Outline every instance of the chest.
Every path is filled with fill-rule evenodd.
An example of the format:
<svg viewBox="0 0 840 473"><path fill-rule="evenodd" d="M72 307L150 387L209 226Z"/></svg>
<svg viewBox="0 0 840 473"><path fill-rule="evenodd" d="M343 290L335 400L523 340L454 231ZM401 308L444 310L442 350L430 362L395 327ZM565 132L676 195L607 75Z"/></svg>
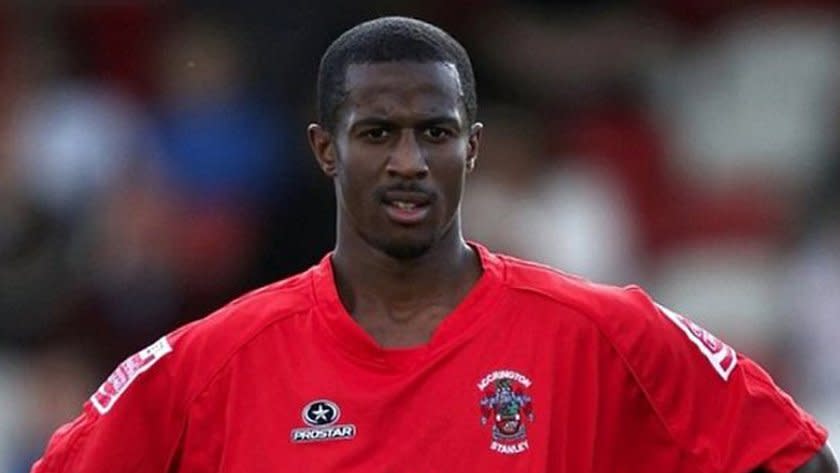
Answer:
<svg viewBox="0 0 840 473"><path fill-rule="evenodd" d="M435 353L383 360L356 360L333 348L304 343L300 349L263 356L244 356L232 363L194 404L185 435L181 471L256 472L291 472L440 473L473 471L535 473L597 471L620 471L603 461L628 455L620 440L629 425L644 431L644 412L628 413L641 393L632 393L632 382L610 356L592 340L559 336L548 343L523 343L516 328L503 333L488 333L468 343ZM612 398L615 391L621 391L623 398Z"/></svg>

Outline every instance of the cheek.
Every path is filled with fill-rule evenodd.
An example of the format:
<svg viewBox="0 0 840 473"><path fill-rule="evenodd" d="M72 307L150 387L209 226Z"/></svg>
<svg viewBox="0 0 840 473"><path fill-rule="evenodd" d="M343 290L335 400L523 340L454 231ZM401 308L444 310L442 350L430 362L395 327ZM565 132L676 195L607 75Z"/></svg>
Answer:
<svg viewBox="0 0 840 473"><path fill-rule="evenodd" d="M458 178L451 183L449 192L448 201L448 205L452 208L456 208L460 205L464 190L464 182L463 175L459 174Z"/></svg>
<svg viewBox="0 0 840 473"><path fill-rule="evenodd" d="M448 197L453 193L460 194L464 183L464 179L466 172L466 168L465 157L460 154L455 153L440 159L436 168L437 179L439 184Z"/></svg>
<svg viewBox="0 0 840 473"><path fill-rule="evenodd" d="M452 215L456 213L460 204L464 189L463 171L462 167L453 167L449 172L445 180L438 182L439 190L442 203L441 211L444 213L445 218L449 219Z"/></svg>
<svg viewBox="0 0 840 473"><path fill-rule="evenodd" d="M359 205L365 205L371 201L373 190L377 185L378 180L376 168L371 165L373 160L359 155L349 154L342 157L340 163L337 167L337 178L336 182L342 199L350 210L356 213L360 213Z"/></svg>
<svg viewBox="0 0 840 473"><path fill-rule="evenodd" d="M358 203L361 199L361 195L364 187L360 181L358 174L353 170L344 169L339 173L338 182L342 199L349 208L353 209L358 207Z"/></svg>
<svg viewBox="0 0 840 473"><path fill-rule="evenodd" d="M358 193L366 190L370 190L376 183L376 176L375 172L365 167L359 163L347 163L348 165L343 171L342 177L345 184L346 185L351 187L354 193Z"/></svg>

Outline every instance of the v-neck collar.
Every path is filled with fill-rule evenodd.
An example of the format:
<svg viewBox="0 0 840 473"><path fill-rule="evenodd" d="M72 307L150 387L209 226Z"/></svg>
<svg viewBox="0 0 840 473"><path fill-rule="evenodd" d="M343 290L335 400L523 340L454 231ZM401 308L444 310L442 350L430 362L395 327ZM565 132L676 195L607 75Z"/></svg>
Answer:
<svg viewBox="0 0 840 473"><path fill-rule="evenodd" d="M504 263L502 259L491 253L484 246L470 241L470 246L476 250L483 270L482 274L461 302L440 323L427 343L409 348L385 348L378 344L352 317L341 302L335 282L332 260L332 252L326 255L314 269L312 280L317 316L334 338L337 345L358 363L389 371L401 371L411 368L471 335L478 328L501 294L500 289L504 274Z"/></svg>

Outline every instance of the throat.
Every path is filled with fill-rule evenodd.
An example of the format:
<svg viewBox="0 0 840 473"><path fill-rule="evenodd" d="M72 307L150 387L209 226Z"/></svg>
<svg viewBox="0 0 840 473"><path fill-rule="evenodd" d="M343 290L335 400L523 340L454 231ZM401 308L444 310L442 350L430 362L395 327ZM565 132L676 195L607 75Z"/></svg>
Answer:
<svg viewBox="0 0 840 473"><path fill-rule="evenodd" d="M442 307L427 307L414 311L395 311L371 307L366 310L362 307L358 307L351 314L360 326L383 348L405 348L414 347L428 343L431 339L436 329L442 321L454 308Z"/></svg>
<svg viewBox="0 0 840 473"><path fill-rule="evenodd" d="M384 348L404 348L428 343L438 326L459 305L479 279L483 271L477 253L463 242L446 251L439 247L410 262L396 260L375 252L368 252L366 247L358 248L338 246L332 258L335 282L339 297L346 310L366 332Z"/></svg>

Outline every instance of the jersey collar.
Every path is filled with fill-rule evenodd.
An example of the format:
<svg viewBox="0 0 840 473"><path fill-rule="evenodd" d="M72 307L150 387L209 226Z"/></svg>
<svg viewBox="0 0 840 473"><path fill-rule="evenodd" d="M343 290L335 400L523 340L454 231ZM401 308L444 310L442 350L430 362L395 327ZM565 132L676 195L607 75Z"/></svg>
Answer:
<svg viewBox="0 0 840 473"><path fill-rule="evenodd" d="M469 339L480 328L488 313L504 293L500 290L504 274L504 261L480 244L469 241L470 246L475 249L479 257L483 273L465 297L451 313L443 319L428 343L415 347L394 349L381 347L351 316L341 302L335 282L332 261L332 252L326 255L314 269L312 281L313 295L316 302L316 320L331 336L335 344L358 363L388 371L401 371L433 358L459 343Z"/></svg>

